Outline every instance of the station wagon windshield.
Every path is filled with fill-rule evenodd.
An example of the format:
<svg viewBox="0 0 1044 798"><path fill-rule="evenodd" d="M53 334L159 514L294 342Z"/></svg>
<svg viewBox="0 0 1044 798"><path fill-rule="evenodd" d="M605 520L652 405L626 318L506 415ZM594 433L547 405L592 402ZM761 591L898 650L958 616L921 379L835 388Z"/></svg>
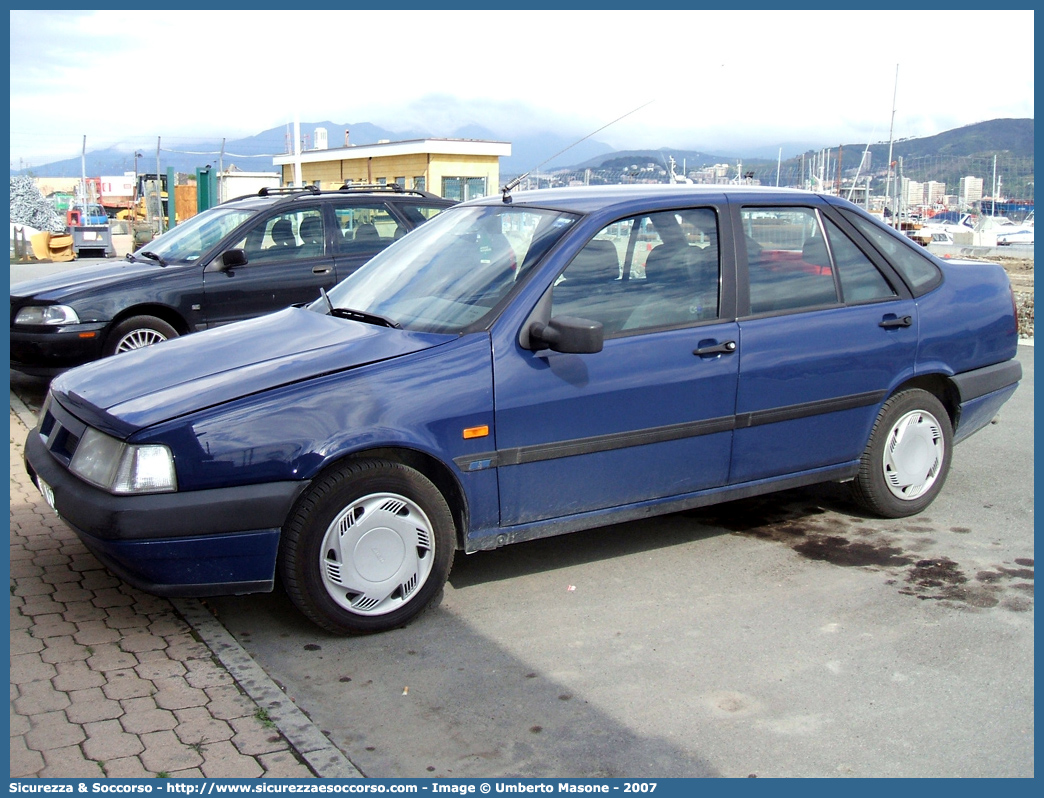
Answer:
<svg viewBox="0 0 1044 798"><path fill-rule="evenodd" d="M329 292L332 307L378 315L407 330L454 334L480 322L539 261L574 223L576 216L554 211L496 206L478 206L447 210L380 254ZM324 299L311 306L320 313L330 310Z"/></svg>
<svg viewBox="0 0 1044 798"><path fill-rule="evenodd" d="M197 215L175 227L163 235L155 239L143 248L150 253L147 257L167 264L192 263L211 249L227 235L257 213L257 211L217 207ZM135 253L135 258L140 258L143 252Z"/></svg>

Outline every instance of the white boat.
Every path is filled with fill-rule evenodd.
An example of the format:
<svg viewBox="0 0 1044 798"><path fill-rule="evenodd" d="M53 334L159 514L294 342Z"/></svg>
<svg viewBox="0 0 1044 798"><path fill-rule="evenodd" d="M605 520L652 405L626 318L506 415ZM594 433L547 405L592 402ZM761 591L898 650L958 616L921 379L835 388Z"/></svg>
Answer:
<svg viewBox="0 0 1044 798"><path fill-rule="evenodd" d="M1004 216L990 216L986 215L980 216L975 225L975 231L987 233L996 235L997 244L1004 246L1015 244L1023 244L1032 245L1034 241L1034 235L1033 212L1020 224Z"/></svg>
<svg viewBox="0 0 1044 798"><path fill-rule="evenodd" d="M923 245L936 244L955 244L955 234L974 232L971 214L962 214L959 221L935 221L930 219L908 235Z"/></svg>

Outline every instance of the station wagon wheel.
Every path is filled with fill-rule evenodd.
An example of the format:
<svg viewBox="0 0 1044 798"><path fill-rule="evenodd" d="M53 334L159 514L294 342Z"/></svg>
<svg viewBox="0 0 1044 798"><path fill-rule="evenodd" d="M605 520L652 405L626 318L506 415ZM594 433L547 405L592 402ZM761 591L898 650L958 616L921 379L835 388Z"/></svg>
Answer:
<svg viewBox="0 0 1044 798"><path fill-rule="evenodd" d="M178 332L170 324L156 317L143 315L128 318L115 326L106 339L105 350L105 356L117 354L153 345L169 339L178 337Z"/></svg>
<svg viewBox="0 0 1044 798"><path fill-rule="evenodd" d="M280 568L285 590L298 608L319 626L339 634L372 633L402 626L424 610L438 595L448 577L454 549L454 522L447 503L435 485L416 470L395 462L380 460L354 461L322 477L302 499L284 529L280 546Z"/></svg>
<svg viewBox="0 0 1044 798"><path fill-rule="evenodd" d="M884 404L872 431L867 447L862 457L859 473L853 484L855 498L866 508L881 516L895 518L916 514L926 508L941 490L947 476L951 458L952 432L949 416L941 403L934 395L918 388L897 393Z"/></svg>

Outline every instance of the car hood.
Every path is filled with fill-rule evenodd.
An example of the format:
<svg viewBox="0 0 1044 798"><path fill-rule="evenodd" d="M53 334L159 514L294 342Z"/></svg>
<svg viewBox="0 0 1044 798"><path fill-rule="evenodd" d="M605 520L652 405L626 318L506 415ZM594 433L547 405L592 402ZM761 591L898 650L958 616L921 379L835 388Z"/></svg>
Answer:
<svg viewBox="0 0 1044 798"><path fill-rule="evenodd" d="M452 335L409 332L337 318L300 308L290 308L269 315L172 340L146 348L96 361L63 373L52 382L51 390L57 400L85 422L121 439L152 425L244 396L325 374L353 368L418 351L455 339Z"/></svg>
<svg viewBox="0 0 1044 798"><path fill-rule="evenodd" d="M153 274L162 269L184 269L185 265L163 267L154 262L133 262L124 260L116 263L84 266L13 284L10 288L11 297L34 297L38 299L59 302L75 296L85 289L95 289L113 284L122 283L131 278Z"/></svg>

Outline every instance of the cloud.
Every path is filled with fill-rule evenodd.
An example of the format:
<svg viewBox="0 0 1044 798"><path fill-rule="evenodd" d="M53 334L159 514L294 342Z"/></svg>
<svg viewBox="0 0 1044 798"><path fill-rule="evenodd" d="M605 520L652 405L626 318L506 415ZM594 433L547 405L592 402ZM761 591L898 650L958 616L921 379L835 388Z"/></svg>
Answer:
<svg viewBox="0 0 1044 798"><path fill-rule="evenodd" d="M377 124L388 129L444 134L477 125L504 139L544 131L579 138L634 110L597 136L615 148L670 147L710 150L796 141L821 141L824 146L887 138L895 93L895 137L924 136L990 118L1033 116L1033 11L948 11L577 11L573 10L339 11L11 11L11 159L78 154L84 133L91 149L119 142L245 137L298 119ZM950 52L985 30L1004 30L1002 78Z"/></svg>

